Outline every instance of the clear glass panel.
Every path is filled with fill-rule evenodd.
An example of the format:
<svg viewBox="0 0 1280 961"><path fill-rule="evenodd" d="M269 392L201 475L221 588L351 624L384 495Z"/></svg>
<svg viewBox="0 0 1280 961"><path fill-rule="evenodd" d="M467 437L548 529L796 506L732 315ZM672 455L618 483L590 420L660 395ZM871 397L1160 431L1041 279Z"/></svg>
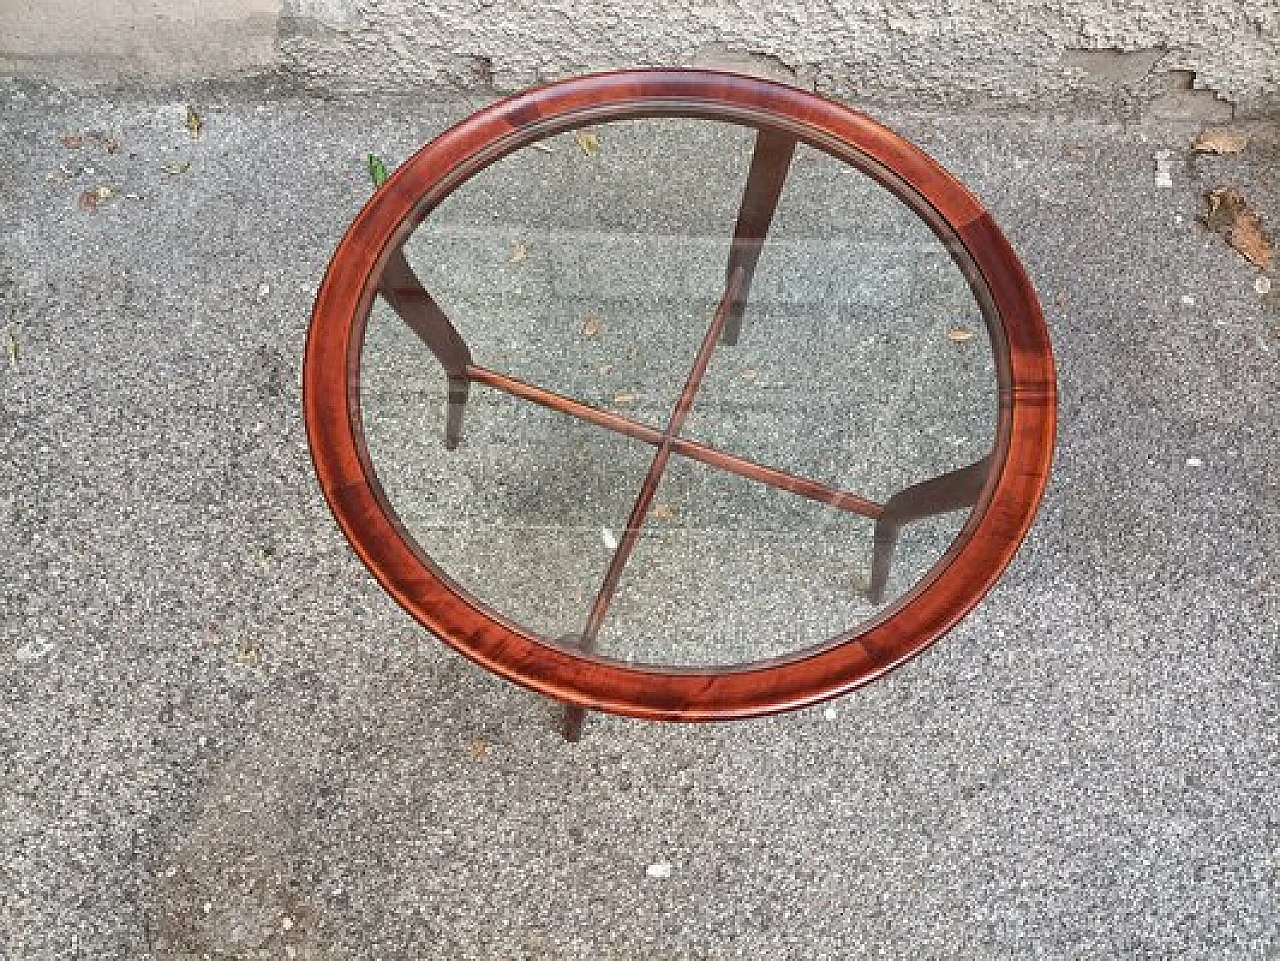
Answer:
<svg viewBox="0 0 1280 961"><path fill-rule="evenodd" d="M736 456L738 474L673 453L632 556L614 555L660 437L643 443L480 382L472 382L459 449L443 449L446 376L427 348L380 298L374 305L362 358L361 401L369 453L389 498L409 532L455 582L491 609L550 640L580 634L612 563L619 585L598 640L601 655L629 661L694 666L725 665L787 655L851 630L912 588L945 552L966 520L968 507L926 515L903 525L882 598L871 601L874 520L740 475L763 463L897 509L906 489L981 460L992 449L997 413L997 377L982 315L961 271L929 228L891 193L841 161L801 144L797 150L751 285L739 343L717 346L681 436ZM435 210L404 247L409 264L469 345L475 364L664 430L723 292L734 228L751 164L756 131L733 124L663 119L609 123L522 149L479 173Z"/></svg>
<svg viewBox="0 0 1280 961"><path fill-rule="evenodd" d="M452 580L492 610L550 639L578 633L612 555L608 545L625 525L638 482L652 461L653 447L476 385L465 408L464 441L453 451L444 449L445 378L433 357L385 304L377 302L370 317L361 364L361 409L368 452L388 499L411 536Z"/></svg>
<svg viewBox="0 0 1280 961"><path fill-rule="evenodd" d="M781 656L822 642L862 621L877 609L867 598L873 527L871 520L679 457L672 459L654 500L654 509L625 573L598 645L601 651L628 661L677 665L725 665Z"/></svg>

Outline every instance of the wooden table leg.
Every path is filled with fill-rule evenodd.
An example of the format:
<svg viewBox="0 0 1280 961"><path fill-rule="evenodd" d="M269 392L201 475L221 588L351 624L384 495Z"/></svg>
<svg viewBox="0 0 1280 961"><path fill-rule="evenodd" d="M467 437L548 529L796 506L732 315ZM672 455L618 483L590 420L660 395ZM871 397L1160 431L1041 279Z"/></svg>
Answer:
<svg viewBox="0 0 1280 961"><path fill-rule="evenodd" d="M733 304L722 337L722 343L732 346L738 343L744 310L754 272L789 170L796 144L795 137L762 127L757 134L756 142L735 228L726 274L730 276L740 267L743 271L743 281L739 295Z"/></svg>
<svg viewBox="0 0 1280 961"><path fill-rule="evenodd" d="M462 416L469 392L468 366L472 363L470 351L452 322L426 290L408 263L402 250L396 250L388 261L379 284L379 292L400 318L414 331L445 369L448 383L445 435L445 447L451 450L456 448L461 438Z"/></svg>
<svg viewBox="0 0 1280 961"><path fill-rule="evenodd" d="M902 526L915 520L972 506L978 499L988 476L990 461L989 456L967 466L916 484L894 495L887 500L874 528L872 571L868 593L870 600L877 604L882 602L889 574L894 549Z"/></svg>

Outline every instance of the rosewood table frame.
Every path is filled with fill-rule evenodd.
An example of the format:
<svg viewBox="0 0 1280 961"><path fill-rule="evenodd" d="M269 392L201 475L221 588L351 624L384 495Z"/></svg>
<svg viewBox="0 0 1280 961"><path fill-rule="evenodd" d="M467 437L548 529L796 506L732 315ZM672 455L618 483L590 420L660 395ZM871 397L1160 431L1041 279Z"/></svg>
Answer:
<svg viewBox="0 0 1280 961"><path fill-rule="evenodd" d="M358 217L336 254L317 300L305 365L305 401L309 438L322 487L346 535L383 584L413 615L452 645L496 672L568 703L563 734L577 741L587 707L670 721L726 719L789 709L842 693L868 681L923 649L972 606L998 577L1030 523L1047 475L1056 399L1047 334L1029 283L1002 235L969 194L916 148L861 115L806 93L764 81L715 72L649 70L584 77L536 89L489 107L440 137L403 166ZM758 132L727 264L725 289L665 429L657 429L478 365L454 325L419 281L401 251L403 240L442 198L485 165L537 138L596 121L644 116L694 116L752 124ZM679 436L717 344L737 344L751 283L798 140L834 154L874 177L915 210L944 242L969 280L988 323L1001 388L996 449L981 461L901 490L883 504ZM432 564L399 524L369 464L359 420L359 347L373 294L380 294L442 364L448 383L445 446L456 448L471 383L479 383L650 444L657 448L581 633L555 644L532 636L473 601ZM594 654L595 642L672 453L875 520L870 598L882 602L900 528L925 516L978 505L954 545L919 584L861 629L789 658L725 669L677 670L609 661ZM379 553L389 539L401 548L394 558ZM928 617L919 607L934 592Z"/></svg>

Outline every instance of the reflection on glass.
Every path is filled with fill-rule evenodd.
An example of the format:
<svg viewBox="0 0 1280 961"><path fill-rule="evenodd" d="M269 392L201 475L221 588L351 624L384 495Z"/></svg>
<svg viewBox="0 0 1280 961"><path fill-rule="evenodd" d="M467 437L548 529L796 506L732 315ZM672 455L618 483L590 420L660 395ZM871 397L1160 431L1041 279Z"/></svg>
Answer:
<svg viewBox="0 0 1280 961"><path fill-rule="evenodd" d="M552 641L579 644L591 607L608 603L596 646L601 656L644 663L710 667L785 656L854 629L919 583L961 531L982 482L995 431L996 377L984 319L964 276L929 228L891 193L855 169L806 145L754 154L755 130L730 124L662 118L597 126L598 151L584 151L572 132L549 139L547 151L526 147L480 172L443 202L404 245L411 280L397 280L387 296L419 282L470 352L452 371L463 440L455 451L443 447L447 378L429 345L380 297L371 314L361 362L361 410L371 461L405 529L460 588L498 614ZM717 346L677 440L664 433L726 286L726 265L756 259L737 341ZM647 472L664 443L670 456L629 557L624 531ZM769 228L761 243L734 241L735 221ZM773 211L769 163L782 190Z"/></svg>

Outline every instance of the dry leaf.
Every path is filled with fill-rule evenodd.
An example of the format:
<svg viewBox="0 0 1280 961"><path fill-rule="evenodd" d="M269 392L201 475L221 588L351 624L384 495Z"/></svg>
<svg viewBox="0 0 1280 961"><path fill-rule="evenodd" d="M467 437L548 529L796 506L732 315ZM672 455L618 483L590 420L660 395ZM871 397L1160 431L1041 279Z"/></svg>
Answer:
<svg viewBox="0 0 1280 961"><path fill-rule="evenodd" d="M121 142L118 138L112 137L105 137L102 142L107 153L114 154L119 153L121 149Z"/></svg>
<svg viewBox="0 0 1280 961"><path fill-rule="evenodd" d="M613 402L621 404L628 404L636 402L639 396L637 393L633 392L624 391L616 393L613 397Z"/></svg>
<svg viewBox="0 0 1280 961"><path fill-rule="evenodd" d="M525 261L528 255L527 245L522 242L516 242L513 246L510 262L515 263L519 263Z"/></svg>
<svg viewBox="0 0 1280 961"><path fill-rule="evenodd" d="M593 130L584 130L575 131L575 139L582 152L589 157L597 155L599 151L599 141L598 136Z"/></svg>
<svg viewBox="0 0 1280 961"><path fill-rule="evenodd" d="M963 343L972 340L976 334L971 328L961 325L955 325L947 328L946 335L948 339L955 343Z"/></svg>
<svg viewBox="0 0 1280 961"><path fill-rule="evenodd" d="M11 323L6 325L5 331L6 333L6 353L11 370L15 373L19 373L20 357L20 347L15 326Z"/></svg>
<svg viewBox="0 0 1280 961"><path fill-rule="evenodd" d="M1236 188L1222 188L1205 193L1206 208L1200 219L1202 224L1210 230L1223 236L1231 247L1252 264L1262 270L1270 270L1274 249L1273 242L1264 230L1259 217Z"/></svg>
<svg viewBox="0 0 1280 961"><path fill-rule="evenodd" d="M204 122L200 113L195 110L192 106L188 105L186 109L186 114L185 125L192 139L199 139L203 129Z"/></svg>
<svg viewBox="0 0 1280 961"><path fill-rule="evenodd" d="M486 757L490 750L490 744L486 741L481 739L477 739L470 742L468 746L468 751L473 758L480 759Z"/></svg>
<svg viewBox="0 0 1280 961"><path fill-rule="evenodd" d="M83 135L76 133L66 134L59 137L60 142L66 149L79 149L83 146L84 140Z"/></svg>
<svg viewBox="0 0 1280 961"><path fill-rule="evenodd" d="M1205 128L1195 139L1192 145L1192 151L1199 153L1224 154L1233 154L1242 151L1249 141L1249 133L1243 130L1230 128Z"/></svg>
<svg viewBox="0 0 1280 961"><path fill-rule="evenodd" d="M112 199L115 195L114 189L106 185L88 189L82 192L78 199L77 205L81 210L95 211L102 202Z"/></svg>
<svg viewBox="0 0 1280 961"><path fill-rule="evenodd" d="M582 328L582 335L588 339L594 339L598 337L603 328L603 323L600 317L596 315L588 315L585 319Z"/></svg>
<svg viewBox="0 0 1280 961"><path fill-rule="evenodd" d="M667 504L655 504L652 508L650 513L655 519L664 520L671 520L674 515L672 510Z"/></svg>
<svg viewBox="0 0 1280 961"><path fill-rule="evenodd" d="M159 169L164 172L171 175L180 175L185 173L190 169L191 161L164 161L159 164Z"/></svg>

